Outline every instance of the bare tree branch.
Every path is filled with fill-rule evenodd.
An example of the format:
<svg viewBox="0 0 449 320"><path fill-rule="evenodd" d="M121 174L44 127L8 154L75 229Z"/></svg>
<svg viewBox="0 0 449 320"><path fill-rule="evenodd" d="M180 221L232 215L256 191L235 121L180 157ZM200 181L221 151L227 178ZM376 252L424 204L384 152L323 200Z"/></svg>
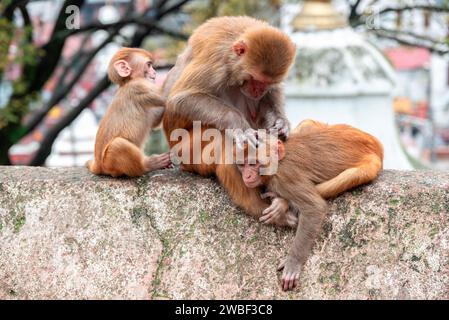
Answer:
<svg viewBox="0 0 449 320"><path fill-rule="evenodd" d="M378 12L379 15L391 12L401 12L415 10L423 10L435 12L449 12L449 7L445 7L428 5L409 5L411 6L394 7L390 7L384 8Z"/></svg>
<svg viewBox="0 0 449 320"><path fill-rule="evenodd" d="M14 0L8 5L7 5L2 13L2 17L3 15L7 20L12 21L15 9L20 6L22 6L26 5L29 1L30 0Z"/></svg>
<svg viewBox="0 0 449 320"><path fill-rule="evenodd" d="M156 0L154 4L157 9L158 10L162 9L168 1L169 0Z"/></svg>
<svg viewBox="0 0 449 320"><path fill-rule="evenodd" d="M348 17L350 21L357 18L358 16L358 9L360 5L361 1L362 0L357 0L353 3L350 3L350 12L349 17Z"/></svg>
<svg viewBox="0 0 449 320"><path fill-rule="evenodd" d="M79 68L78 71L68 84L64 85L63 77L66 76L71 66L73 66L74 61L72 59L72 65L66 67L58 82L61 83L61 89L56 90L53 94L51 98L42 109L40 109L33 114L32 117L25 126L25 136L35 129L45 117L51 109L65 97L71 90L79 80L90 63L101 50L108 44L113 41L114 37L119 33L121 27L111 30L107 38L103 40L103 42L94 49L87 53L80 51L75 58L76 60L84 59ZM133 0L128 4L125 14L126 15L130 14L133 10L135 1ZM83 42L87 41L87 37L85 37Z"/></svg>
<svg viewBox="0 0 449 320"><path fill-rule="evenodd" d="M158 26L157 22L149 21L147 17L137 16L133 16L135 17L126 18L116 22L108 24L104 24L97 22L84 26L82 28L74 30L64 30L59 33L55 36L55 39L60 39L65 38L81 33L88 31L95 30L107 30L112 28L123 27L130 24L136 24L142 27L149 28L155 28L158 30L165 30L164 32L179 38L185 39L188 36L177 33L178 32L166 30L159 26Z"/></svg>
<svg viewBox="0 0 449 320"><path fill-rule="evenodd" d="M109 43L112 41L116 34L114 33L108 36L100 45L93 50L88 53L84 59L77 73L70 81L67 85L63 86L63 88L54 93L50 100L46 103L45 107L40 109L34 113L32 117L29 121L25 126L25 135L33 131L40 123L45 117L49 111L67 95L79 80L82 76L85 70L98 53L100 51Z"/></svg>
<svg viewBox="0 0 449 320"><path fill-rule="evenodd" d="M182 0L175 4L171 7L161 12L157 17L158 19L162 17L163 16L167 15L178 10L188 2L191 0Z"/></svg>
<svg viewBox="0 0 449 320"><path fill-rule="evenodd" d="M26 38L27 42L30 44L34 43L33 42L33 34L31 28L32 28L32 24L30 16L25 4L21 4L19 7L22 17L24 21L24 25L27 30L25 30Z"/></svg>
<svg viewBox="0 0 449 320"><path fill-rule="evenodd" d="M71 5L75 5L81 8L84 4L85 0L65 0L62 6L55 24L51 38L42 48L44 53L38 64L34 67L30 66L27 72L33 79L29 85L29 91L32 92L41 90L43 86L51 76L59 62L65 43L66 38L59 39L55 39L55 35L61 30L66 29L66 16L65 9Z"/></svg>
<svg viewBox="0 0 449 320"><path fill-rule="evenodd" d="M392 34L396 34L399 36L406 36L411 37L415 39L424 41L430 43L434 45L442 45L445 43L441 40L435 39L428 36L423 35L408 31L404 30L397 29L379 28L377 30L385 32Z"/></svg>
<svg viewBox="0 0 449 320"><path fill-rule="evenodd" d="M156 25L152 28L159 33L166 35L182 40L187 40L189 36L185 34L177 32L178 31L170 30L166 29L157 25Z"/></svg>
<svg viewBox="0 0 449 320"><path fill-rule="evenodd" d="M64 68L57 80L56 83L65 84L67 84L65 80L68 76L74 65L78 64L85 56L88 53L84 50L83 49L91 38L93 32L85 34L85 35L80 45L80 49L76 54L71 57L69 61L63 61L61 64ZM57 90L52 94L56 94L56 93L61 90Z"/></svg>
<svg viewBox="0 0 449 320"><path fill-rule="evenodd" d="M107 76L104 76L98 83L94 89L90 91L86 97L74 108L69 111L64 117L47 132L41 144L39 149L32 160L28 165L35 166L44 165L46 159L51 152L52 146L55 140L61 131L72 123L84 109L90 105L95 99L95 98L111 85Z"/></svg>
<svg viewBox="0 0 449 320"><path fill-rule="evenodd" d="M424 37L418 36L421 38L416 38L416 34L410 34L398 32L397 30L379 29L375 29L370 31L373 32L378 36L387 39L393 40L401 44L405 45L425 48L432 52L443 55L449 53L448 48L439 48L439 46L444 47L444 44L435 42L431 39L425 39ZM415 41L418 39L418 40L427 41L429 42L423 42Z"/></svg>

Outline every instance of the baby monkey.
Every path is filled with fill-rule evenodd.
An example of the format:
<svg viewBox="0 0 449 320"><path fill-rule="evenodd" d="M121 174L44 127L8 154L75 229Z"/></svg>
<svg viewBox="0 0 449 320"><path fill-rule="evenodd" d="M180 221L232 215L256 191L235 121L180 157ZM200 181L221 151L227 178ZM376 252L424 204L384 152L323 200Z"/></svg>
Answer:
<svg viewBox="0 0 449 320"><path fill-rule="evenodd" d="M288 255L284 262L280 265L279 270L283 269L282 280L282 290L290 290L296 287L301 270L321 229L322 223L327 212L327 204L325 200L352 188L370 182L376 178L383 165L383 148L380 142L374 137L348 125L328 125L311 120L305 120L298 127L294 129L285 143L272 137L267 139L266 150L274 153L279 161L277 171L269 175L261 175L260 170L270 165L266 160L264 164L259 162L260 154L254 160L246 156L244 164L239 166L244 183L251 188L265 186L269 192L269 196L275 199L270 207L264 213L260 221L281 225L291 225L295 218L299 214L295 238Z"/></svg>
<svg viewBox="0 0 449 320"><path fill-rule="evenodd" d="M108 75L111 81L119 86L118 90L113 100L101 122L96 136L95 151L95 159L85 163L92 174L101 174L110 175L114 177L123 176L133 177L140 176L150 171L168 167L171 163L168 153L148 157L143 154L142 149L151 129L159 125L164 112L165 102L154 82L156 75L153 65L152 55L145 50L137 48L122 48L112 58L108 68Z"/></svg>

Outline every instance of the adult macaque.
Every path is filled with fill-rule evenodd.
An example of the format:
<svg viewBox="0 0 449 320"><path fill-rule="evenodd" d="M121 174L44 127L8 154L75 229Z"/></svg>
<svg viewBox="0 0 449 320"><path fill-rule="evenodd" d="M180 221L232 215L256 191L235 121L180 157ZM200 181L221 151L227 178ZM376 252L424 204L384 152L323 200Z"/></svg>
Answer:
<svg viewBox="0 0 449 320"><path fill-rule="evenodd" d="M143 154L142 148L146 139L149 135L149 130L160 124L164 111L165 101L161 97L158 89L153 83L156 75L151 54L145 50L136 48L122 48L113 57L108 68L108 74L111 81L120 86L113 100L101 122L96 136L95 151L95 160L88 161L86 165L91 173L110 175L114 177L123 176L136 177L153 170L164 168L170 165L169 153L147 157Z"/></svg>
<svg viewBox="0 0 449 320"><path fill-rule="evenodd" d="M209 128L215 128L223 131L227 129L243 129L234 133L234 137L240 145L246 139L254 145L259 142L255 129L266 129L276 131L282 138L289 134L289 124L283 111L283 94L280 84L285 77L294 60L296 50L294 45L287 35L263 22L249 17L220 17L211 19L197 29L190 38L186 49L179 57L174 67L170 72L163 88L164 96L168 96L166 112L162 122L171 148L179 142L170 140L171 132L180 128L189 130L192 143L193 129L193 121L201 121L202 130ZM268 205L260 196L258 191L246 187L235 164L195 164L191 162L180 165L183 170L195 172L205 176L215 174L226 189L234 202L253 216L260 217ZM202 153L208 143L202 143L201 147ZM191 143L190 150L192 155L194 149Z"/></svg>
<svg viewBox="0 0 449 320"><path fill-rule="evenodd" d="M294 242L286 259L279 268L283 269L282 280L282 287L285 291L295 287L300 274L300 270L306 261L318 234L327 211L327 205L325 199L336 196L341 193L354 187L370 182L376 178L383 165L383 148L380 142L373 136L347 125L328 125L313 121L308 119L292 132L288 140L284 143L276 139L268 140L269 145L268 150L276 153L279 160L277 171L274 175L261 176L258 171L267 164L262 165L255 159L246 159L244 165L240 166L244 182L248 187L253 188L264 186L278 198L285 199L288 203L290 210L286 210L285 206L271 210L269 219L264 220L272 223L279 219L283 221L289 217L299 213L298 225Z"/></svg>

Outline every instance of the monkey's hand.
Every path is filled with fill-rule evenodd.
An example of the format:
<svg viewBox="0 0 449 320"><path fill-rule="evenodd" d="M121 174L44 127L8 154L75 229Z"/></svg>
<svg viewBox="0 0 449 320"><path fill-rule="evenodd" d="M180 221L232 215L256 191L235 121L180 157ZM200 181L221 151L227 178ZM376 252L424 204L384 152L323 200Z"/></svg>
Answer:
<svg viewBox="0 0 449 320"><path fill-rule="evenodd" d="M293 290L298 284L299 278L301 271L301 265L298 259L294 258L293 256L289 255L285 260L280 263L277 270L279 271L283 270L281 280L281 284L283 291Z"/></svg>
<svg viewBox="0 0 449 320"><path fill-rule="evenodd" d="M237 148L241 150L244 148L245 144L248 144L249 147L255 149L262 141L261 142L262 137L258 137L257 132L256 130L252 129L248 129L244 132L239 131L241 130L236 130L233 135L236 145Z"/></svg>
<svg viewBox="0 0 449 320"><path fill-rule="evenodd" d="M290 132L290 126L289 122L285 119L281 118L278 118L274 123L272 127L268 128L269 132L273 134L273 133L276 134L276 132L278 136L282 138L282 137L286 139L288 136Z"/></svg>
<svg viewBox="0 0 449 320"><path fill-rule="evenodd" d="M272 202L268 208L263 211L262 217L258 220L264 224L274 224L278 226L296 227L298 222L297 216L292 212L288 210L289 208L288 202L284 199L279 197L273 192L268 192L261 195L261 199L270 198Z"/></svg>

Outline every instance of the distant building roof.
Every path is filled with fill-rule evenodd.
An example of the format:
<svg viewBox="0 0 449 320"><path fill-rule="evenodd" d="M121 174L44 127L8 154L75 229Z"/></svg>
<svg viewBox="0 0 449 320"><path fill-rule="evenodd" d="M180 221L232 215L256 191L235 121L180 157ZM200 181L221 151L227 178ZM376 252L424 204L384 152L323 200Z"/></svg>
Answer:
<svg viewBox="0 0 449 320"><path fill-rule="evenodd" d="M431 56L429 50L423 48L405 47L398 47L400 48L387 49L384 51L396 70L401 71L418 69L426 67L429 62Z"/></svg>

